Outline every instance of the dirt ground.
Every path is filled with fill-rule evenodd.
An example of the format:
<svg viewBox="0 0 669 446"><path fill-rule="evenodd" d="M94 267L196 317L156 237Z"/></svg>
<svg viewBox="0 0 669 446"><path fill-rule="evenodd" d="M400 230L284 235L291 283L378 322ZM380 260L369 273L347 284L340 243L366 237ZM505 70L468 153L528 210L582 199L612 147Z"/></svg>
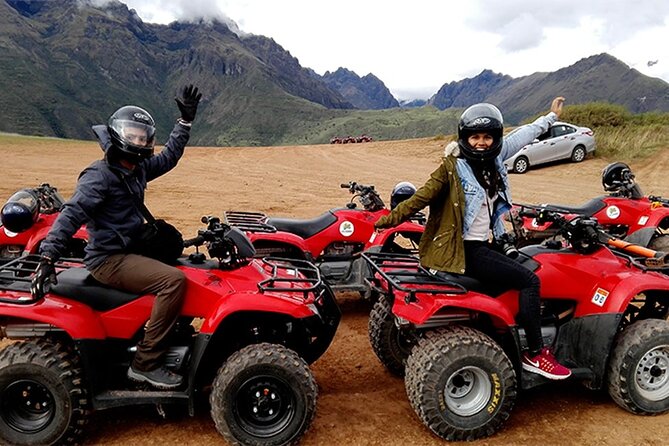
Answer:
<svg viewBox="0 0 669 446"><path fill-rule="evenodd" d="M199 226L199 218L206 214L220 215L226 209L263 211L275 216L314 217L330 208L343 206L350 198L348 191L339 188L339 183L353 181L375 185L386 201L394 184L405 179L421 186L438 163L445 140L422 139L408 141L378 142L361 144L260 148L188 148L176 170L150 184L147 194L147 205L157 217L167 219L181 229L185 237L192 237ZM338 296L344 317L332 346L313 366L319 387L318 416L301 443L305 445L438 445L444 443L426 429L414 414L407 400L402 380L385 371L372 352L367 336L368 305L352 294ZM605 392L590 392L577 383L567 381L521 394L506 426L493 437L473 443L479 445L506 445L510 444L665 445L669 440L669 416L645 417L631 415L615 405ZM94 413L87 430L87 444L106 445L204 445L223 444L206 409L190 419L181 409L169 410L167 419L163 420L152 407L133 407ZM101 155L98 145L37 138L29 144L2 144L3 174L0 184L0 200L4 200L20 187L32 187L44 182L57 186L66 198L72 193L79 171ZM579 204L602 193L600 171L610 160L594 158L579 164L565 164L532 170L524 175L511 175L515 202ZM669 147L660 158L631 165L645 193L668 196Z"/></svg>

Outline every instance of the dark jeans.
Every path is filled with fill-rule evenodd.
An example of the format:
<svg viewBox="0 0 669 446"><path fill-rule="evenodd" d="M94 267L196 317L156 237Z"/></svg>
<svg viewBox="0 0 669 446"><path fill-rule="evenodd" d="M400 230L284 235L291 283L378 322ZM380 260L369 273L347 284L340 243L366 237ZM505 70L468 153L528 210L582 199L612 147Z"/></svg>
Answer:
<svg viewBox="0 0 669 446"><path fill-rule="evenodd" d="M519 290L519 312L516 318L521 327L525 329L530 355L538 354L543 346L543 340L541 334L540 295L540 281L536 274L526 268L516 261L493 249L487 242L465 241L465 274L484 283L492 283L496 285Z"/></svg>
<svg viewBox="0 0 669 446"><path fill-rule="evenodd" d="M108 286L139 294L155 294L155 299L149 321L146 325L144 337L138 345L138 349L133 361L132 367L139 371L151 371L161 366L163 356L168 348L168 336L177 321L183 300L186 282L184 273L176 268L153 259L133 254L120 254L111 256L99 266L90 272L95 279Z"/></svg>

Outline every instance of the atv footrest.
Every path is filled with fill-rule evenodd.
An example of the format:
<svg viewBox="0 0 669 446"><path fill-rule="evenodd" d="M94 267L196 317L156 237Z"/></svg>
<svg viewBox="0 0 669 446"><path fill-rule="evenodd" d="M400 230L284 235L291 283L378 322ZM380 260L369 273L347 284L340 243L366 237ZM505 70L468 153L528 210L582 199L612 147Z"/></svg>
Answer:
<svg viewBox="0 0 669 446"><path fill-rule="evenodd" d="M523 370L522 373L522 389L526 390L546 383L552 381L548 378L542 376L538 374ZM588 368L571 368L572 375L567 379L574 380L590 381L595 377L594 372Z"/></svg>
<svg viewBox="0 0 669 446"><path fill-rule="evenodd" d="M103 409L133 405L154 404L182 402L187 403L189 399L189 395L186 391L134 390L109 390L96 395L93 399L93 407L98 410Z"/></svg>
<svg viewBox="0 0 669 446"><path fill-rule="evenodd" d="M266 214L258 212L232 211L225 211L224 214L225 221L228 225L236 227L243 231L250 232L261 232L272 233L277 232L276 227L267 223L268 217Z"/></svg>

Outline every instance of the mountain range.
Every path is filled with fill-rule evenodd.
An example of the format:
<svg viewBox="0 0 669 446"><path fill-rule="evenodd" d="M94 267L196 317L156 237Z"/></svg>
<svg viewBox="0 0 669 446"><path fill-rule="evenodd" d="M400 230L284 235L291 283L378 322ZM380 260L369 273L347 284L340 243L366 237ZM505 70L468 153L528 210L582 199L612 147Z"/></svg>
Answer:
<svg viewBox="0 0 669 446"><path fill-rule="evenodd" d="M454 131L456 110L479 101L493 102L505 111L506 120L514 123L545 109L555 95L566 95L571 103L605 101L624 105L633 112L669 111L669 83L645 76L607 54L592 56L553 73L537 73L516 79L487 70L472 78L446 84L426 102L398 103L383 82L371 73L361 77L344 67L321 76L305 66L272 39L256 35L243 35L219 22L155 24L143 22L131 8L116 0L99 7L87 0L0 0L0 131L71 138L91 139L90 125L103 122L119 106L132 103L147 108L156 120L160 134L167 135L178 112L172 99L183 84L195 83L205 94L198 116L192 142L199 145L242 146L322 143L337 135L366 132L379 139L427 136Z"/></svg>

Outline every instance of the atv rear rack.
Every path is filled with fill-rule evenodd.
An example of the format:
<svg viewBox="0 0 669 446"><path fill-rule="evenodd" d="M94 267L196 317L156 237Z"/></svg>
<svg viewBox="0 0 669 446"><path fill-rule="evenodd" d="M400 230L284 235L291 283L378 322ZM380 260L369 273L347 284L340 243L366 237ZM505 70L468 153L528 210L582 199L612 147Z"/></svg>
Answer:
<svg viewBox="0 0 669 446"><path fill-rule="evenodd" d="M258 212L232 211L224 211L224 217L225 221L228 225L236 227L245 232L257 232L272 233L277 232L276 227L267 223L268 217L266 214Z"/></svg>
<svg viewBox="0 0 669 446"><path fill-rule="evenodd" d="M387 291L393 299L396 290L405 293L404 299L407 304L417 300L416 293L460 295L465 294L469 291L462 285L456 282L437 277L421 266L417 257L406 254L364 252L360 255L372 268L376 273L384 279L387 284ZM367 280L373 288L380 288L379 278L375 277Z"/></svg>
<svg viewBox="0 0 669 446"><path fill-rule="evenodd" d="M280 292L303 293L305 301L310 292L315 292L323 287L323 282L318 268L310 262L304 260L274 257L266 257L262 259L263 263L271 269L272 277L259 282L257 286L261 292ZM284 271L283 277L279 277L280 272ZM287 275L292 277L284 277Z"/></svg>
<svg viewBox="0 0 669 446"><path fill-rule="evenodd" d="M4 264L0 265L0 290L12 291L16 291L20 293L30 293L30 287L33 274L39 264L41 257L36 254L30 254L12 260ZM29 305L37 302L42 299L34 298L32 295L26 296L22 294L17 294L16 298L12 298L0 297L0 303L7 303L21 305ZM74 263L81 267L81 259L62 258L55 264L57 271L72 267Z"/></svg>

